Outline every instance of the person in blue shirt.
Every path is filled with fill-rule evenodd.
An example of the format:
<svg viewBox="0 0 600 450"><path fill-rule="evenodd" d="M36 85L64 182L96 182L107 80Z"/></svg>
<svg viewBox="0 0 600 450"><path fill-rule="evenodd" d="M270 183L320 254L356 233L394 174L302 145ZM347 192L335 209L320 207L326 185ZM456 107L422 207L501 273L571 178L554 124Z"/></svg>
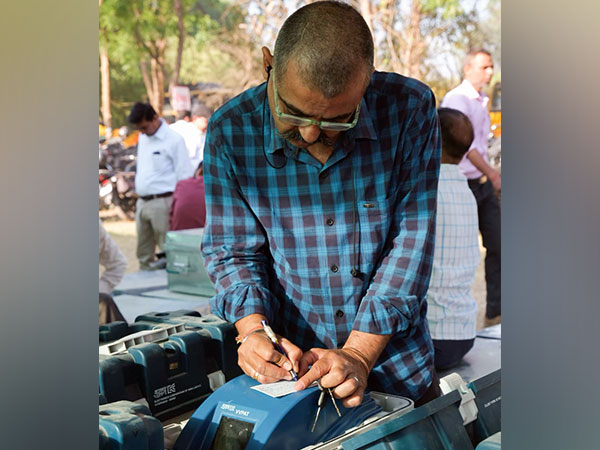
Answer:
<svg viewBox="0 0 600 450"><path fill-rule="evenodd" d="M238 363L245 373L263 384L289 378L292 367L300 376L295 389L302 390L317 379L348 407L360 405L365 388L407 396L421 404L439 395L433 361L433 348L427 325L425 296L430 276L434 241L436 194L440 160L440 139L434 94L424 83L397 74L376 72L373 63L373 40L367 24L356 10L344 3L329 1L312 3L297 10L284 23L278 35L273 54L265 46L262 50L266 82L237 96L215 112L209 123L204 154L204 171L207 219L202 247L206 267L218 293L211 300L212 312L235 324L239 337ZM288 358L276 351L262 330L261 321L266 319L278 335Z"/></svg>

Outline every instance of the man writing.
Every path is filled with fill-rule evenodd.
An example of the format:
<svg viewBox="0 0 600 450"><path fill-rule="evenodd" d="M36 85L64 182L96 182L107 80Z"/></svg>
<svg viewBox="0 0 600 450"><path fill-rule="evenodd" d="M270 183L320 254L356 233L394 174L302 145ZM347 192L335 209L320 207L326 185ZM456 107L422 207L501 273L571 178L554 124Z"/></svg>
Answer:
<svg viewBox="0 0 600 450"><path fill-rule="evenodd" d="M437 180L440 162L440 142L434 95L423 83L395 74L373 72L373 40L364 19L348 4L328 1L309 4L288 17L278 35L273 56L267 47L262 50L267 82L240 94L215 113L209 123L204 160L207 218L202 248L206 266L218 293L211 301L212 311L236 325L240 339L238 363L245 373L263 383L292 378L287 370L293 368L301 376L295 388L303 389L319 378L347 408L359 405L366 387L407 396L422 404L439 394L433 366L433 349L426 322L425 296L431 269ZM267 320L279 336L289 359L277 352L262 331L261 320Z"/></svg>
<svg viewBox="0 0 600 450"><path fill-rule="evenodd" d="M473 142L468 152L459 164L459 168L466 177L477 202L479 227L482 237L483 244L486 249L485 270L487 295L486 308L486 325L499 324L501 313L501 233L500 208L494 191L501 192L501 174L489 165L487 160L488 136L490 129L490 121L487 105L489 99L482 90L490 83L493 72L493 63L490 53L482 49L468 52L463 65L464 80L459 86L447 93L440 106L461 111L470 119L474 132Z"/></svg>

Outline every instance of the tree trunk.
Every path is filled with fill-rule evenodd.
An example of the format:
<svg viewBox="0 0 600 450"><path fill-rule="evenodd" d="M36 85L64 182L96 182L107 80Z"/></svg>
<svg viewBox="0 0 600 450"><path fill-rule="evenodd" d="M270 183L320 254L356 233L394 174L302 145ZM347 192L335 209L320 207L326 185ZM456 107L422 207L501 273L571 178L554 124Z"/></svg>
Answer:
<svg viewBox="0 0 600 450"><path fill-rule="evenodd" d="M148 98L149 103L153 106L156 102L152 83L149 72L148 74L147 61L142 59L139 64L142 77Z"/></svg>
<svg viewBox="0 0 600 450"><path fill-rule="evenodd" d="M358 0L359 5L359 9L373 36L374 36L373 29L373 15L371 7L371 0Z"/></svg>
<svg viewBox="0 0 600 450"><path fill-rule="evenodd" d="M112 119L110 103L111 96L110 95L110 75L108 55L105 46L100 46L100 59L101 81L101 108L104 126L112 128Z"/></svg>
<svg viewBox="0 0 600 450"><path fill-rule="evenodd" d="M162 67L160 63L155 59L151 59L151 75L153 96L153 100L151 103L157 114L160 116L162 115L164 103L164 97L165 79Z"/></svg>
<svg viewBox="0 0 600 450"><path fill-rule="evenodd" d="M410 77L415 77L419 78L421 75L422 46L423 38L420 27L423 16L421 0L412 0L409 23L407 31L407 40L403 60L406 70L406 75Z"/></svg>
<svg viewBox="0 0 600 450"><path fill-rule="evenodd" d="M172 96L172 88L179 83L179 76L181 65L183 49L184 40L185 36L185 28L184 23L182 1L180 0L174 0L174 7L178 20L178 43L175 66L169 85L169 95Z"/></svg>

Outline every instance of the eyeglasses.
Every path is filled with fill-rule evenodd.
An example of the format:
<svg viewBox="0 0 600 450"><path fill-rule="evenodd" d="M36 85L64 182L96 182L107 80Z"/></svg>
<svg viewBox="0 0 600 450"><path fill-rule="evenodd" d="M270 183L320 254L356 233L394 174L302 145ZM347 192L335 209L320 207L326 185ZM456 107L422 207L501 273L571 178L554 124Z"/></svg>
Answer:
<svg viewBox="0 0 600 450"><path fill-rule="evenodd" d="M281 112L278 101L279 97L277 92L275 74L273 69L273 76L274 100L276 113L279 119L285 123L299 127L303 127L315 125L316 126L323 130L336 131L346 131L354 127L357 123L360 110L360 102L358 105L354 114L354 118L352 122L339 122L319 121L304 117L300 117L284 113Z"/></svg>

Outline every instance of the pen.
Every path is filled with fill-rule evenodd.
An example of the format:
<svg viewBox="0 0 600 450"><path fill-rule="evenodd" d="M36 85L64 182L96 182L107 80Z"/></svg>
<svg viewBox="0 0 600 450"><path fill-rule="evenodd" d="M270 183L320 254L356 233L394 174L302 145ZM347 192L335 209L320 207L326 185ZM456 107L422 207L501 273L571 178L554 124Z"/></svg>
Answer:
<svg viewBox="0 0 600 450"><path fill-rule="evenodd" d="M268 324L266 320L262 320L261 323L265 332L274 345L275 349L289 359L285 350L281 346L277 337L271 328ZM299 381L296 372L292 369L288 371L292 377L293 381Z"/></svg>

